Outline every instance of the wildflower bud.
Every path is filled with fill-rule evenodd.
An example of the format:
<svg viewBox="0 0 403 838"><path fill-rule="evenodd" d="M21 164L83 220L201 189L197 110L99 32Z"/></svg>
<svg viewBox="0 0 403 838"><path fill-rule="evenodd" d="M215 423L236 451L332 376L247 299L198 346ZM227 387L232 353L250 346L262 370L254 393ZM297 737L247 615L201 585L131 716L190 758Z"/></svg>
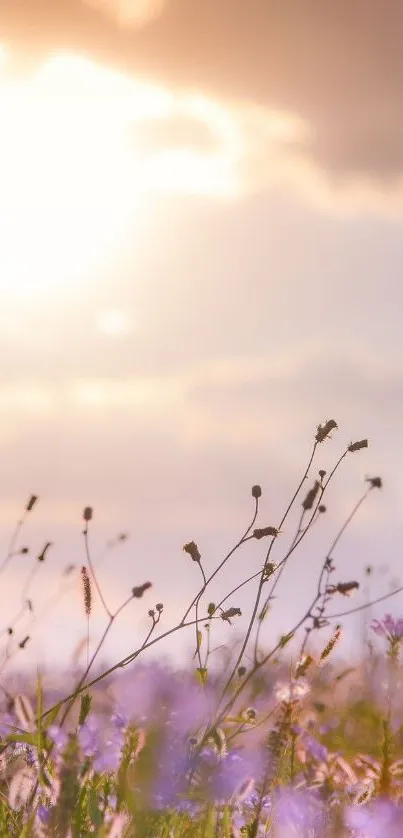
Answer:
<svg viewBox="0 0 403 838"><path fill-rule="evenodd" d="M38 499L38 497L32 494L26 506L26 512L30 512L32 510Z"/></svg>
<svg viewBox="0 0 403 838"><path fill-rule="evenodd" d="M153 586L151 582L147 582L143 584L143 585L135 587L132 590L132 594L133 598L141 598L146 590Z"/></svg>
<svg viewBox="0 0 403 838"><path fill-rule="evenodd" d="M326 474L326 471L324 469L320 469L319 471L319 475L322 480Z"/></svg>
<svg viewBox="0 0 403 838"><path fill-rule="evenodd" d="M372 478L366 478L366 482L372 483L371 484L371 488L382 488L382 481L381 477L374 477Z"/></svg>
<svg viewBox="0 0 403 838"><path fill-rule="evenodd" d="M212 617L216 610L216 608L215 604L211 602L212 603L209 603L207 610L208 615L211 617Z"/></svg>
<svg viewBox="0 0 403 838"><path fill-rule="evenodd" d="M317 428L317 432L315 438L315 440L319 443L323 442L329 435L332 430L338 428L336 421L332 419L333 420L327 420L323 426L319 425Z"/></svg>
<svg viewBox="0 0 403 838"><path fill-rule="evenodd" d="M302 504L304 511L309 511L312 507L314 503L315 499L320 488L320 482L316 480L313 489L309 490Z"/></svg>
<svg viewBox="0 0 403 838"><path fill-rule="evenodd" d="M163 610L163 603L157 603L156 605L156 609L160 614Z"/></svg>
<svg viewBox="0 0 403 838"><path fill-rule="evenodd" d="M149 617L154 618L155 614L154 610L152 609L151 608L148 612L148 616L151 616Z"/></svg>
<svg viewBox="0 0 403 838"><path fill-rule="evenodd" d="M348 447L348 451L351 452L355 452L364 448L368 447L368 439L364 439L350 444Z"/></svg>
<svg viewBox="0 0 403 838"><path fill-rule="evenodd" d="M26 636L19 644L19 648L22 649L24 649L27 643L30 639L30 636Z"/></svg>
<svg viewBox="0 0 403 838"><path fill-rule="evenodd" d="M188 553L191 557L193 561L200 563L201 559L201 555L197 546L195 542L191 540L191 542L186 543L183 548L184 551Z"/></svg>
<svg viewBox="0 0 403 838"><path fill-rule="evenodd" d="M88 506L84 508L83 517L84 521L88 522L92 520L93 515L93 511L92 507Z"/></svg>
<svg viewBox="0 0 403 838"><path fill-rule="evenodd" d="M247 708L245 712L246 717L251 720L256 718L256 711L255 709L251 707L252 708Z"/></svg>
<svg viewBox="0 0 403 838"><path fill-rule="evenodd" d="M47 542L44 547L42 551L38 556L37 559L39 562L43 562L45 560L46 554L48 550L52 545L52 543L51 542Z"/></svg>
<svg viewBox="0 0 403 838"><path fill-rule="evenodd" d="M258 485L254 485L252 488L252 495L255 499L259 499L260 498L262 494L262 490L260 486Z"/></svg>
<svg viewBox="0 0 403 838"><path fill-rule="evenodd" d="M256 539L260 539L266 536L272 536L276 537L279 533L278 529L272 526L270 526L263 528L258 528L253 531L253 535Z"/></svg>
<svg viewBox="0 0 403 838"><path fill-rule="evenodd" d="M322 504L318 506L318 512L322 514L326 512L326 506Z"/></svg>
<svg viewBox="0 0 403 838"><path fill-rule="evenodd" d="M241 678L246 674L246 670L247 671L245 666L239 666L237 672L238 676Z"/></svg>

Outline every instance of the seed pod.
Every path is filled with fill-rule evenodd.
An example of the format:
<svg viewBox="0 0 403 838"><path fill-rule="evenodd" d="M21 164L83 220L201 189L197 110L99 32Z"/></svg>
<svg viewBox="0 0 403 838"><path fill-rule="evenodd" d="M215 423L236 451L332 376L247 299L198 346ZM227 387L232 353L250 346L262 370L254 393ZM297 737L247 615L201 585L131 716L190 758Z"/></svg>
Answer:
<svg viewBox="0 0 403 838"><path fill-rule="evenodd" d="M348 447L348 451L351 452L355 452L364 448L368 447L368 439L364 439L350 444Z"/></svg>
<svg viewBox="0 0 403 838"><path fill-rule="evenodd" d="M146 590L153 586L151 582L144 582L143 585L135 587L132 590L132 594L133 598L141 598Z"/></svg>
<svg viewBox="0 0 403 838"><path fill-rule="evenodd" d="M324 425L319 425L317 428L317 432L315 438L315 440L319 443L323 442L329 435L332 430L338 428L337 424L335 420L331 419L326 421Z"/></svg>
<svg viewBox="0 0 403 838"><path fill-rule="evenodd" d="M272 526L270 526L263 528L258 528L253 531L253 535L256 539L260 539L266 536L272 536L276 537L279 533L278 529Z"/></svg>
<svg viewBox="0 0 403 838"><path fill-rule="evenodd" d="M196 543L193 541L184 544L183 550L188 553L191 557L193 561L200 563L201 559L201 555L198 548Z"/></svg>

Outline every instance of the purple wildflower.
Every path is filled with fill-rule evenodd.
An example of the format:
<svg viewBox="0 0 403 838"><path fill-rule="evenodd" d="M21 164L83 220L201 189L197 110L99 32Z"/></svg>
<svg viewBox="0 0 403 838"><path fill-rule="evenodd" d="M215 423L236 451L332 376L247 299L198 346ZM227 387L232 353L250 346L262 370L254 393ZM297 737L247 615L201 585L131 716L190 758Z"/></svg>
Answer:
<svg viewBox="0 0 403 838"><path fill-rule="evenodd" d="M399 641L403 639L403 618L398 619L394 619L391 614L386 614L383 620L372 620L371 628L377 635L385 637L392 641Z"/></svg>
<svg viewBox="0 0 403 838"><path fill-rule="evenodd" d="M400 838L403 833L403 813L401 809L391 801L381 799L367 805L349 807L345 812L346 825L351 829L360 830L363 838Z"/></svg>
<svg viewBox="0 0 403 838"><path fill-rule="evenodd" d="M122 749L124 738L124 729L115 727L110 732L106 729L104 721L93 714L87 720L80 728L78 735L79 744L84 755L92 759L94 769L98 772L108 771L115 771L120 762Z"/></svg>
<svg viewBox="0 0 403 838"><path fill-rule="evenodd" d="M38 807L37 814L39 820L41 824L46 825L48 824L51 816L51 813L52 807L42 805L41 803Z"/></svg>

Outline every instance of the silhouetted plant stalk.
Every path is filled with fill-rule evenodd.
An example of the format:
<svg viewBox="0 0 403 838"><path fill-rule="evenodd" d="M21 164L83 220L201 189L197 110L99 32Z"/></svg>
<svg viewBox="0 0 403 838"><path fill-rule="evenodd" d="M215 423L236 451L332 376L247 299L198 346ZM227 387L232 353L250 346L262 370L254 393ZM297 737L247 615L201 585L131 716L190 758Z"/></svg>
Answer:
<svg viewBox="0 0 403 838"><path fill-rule="evenodd" d="M326 557L319 577L317 590L310 606L293 627L269 652L259 657L259 640L263 622L284 569L293 553L325 510L323 497L330 482L346 456L367 447L367 439L351 443L339 458L325 481L326 472L322 469L304 498L296 532L283 558L277 564L271 560L271 552L308 477L318 446L326 440L337 426L335 420L329 420L317 428L313 447L307 466L278 526L255 527L262 490L258 485L252 487L254 506L252 519L245 532L209 576L205 573L200 552L194 540L186 543L183 549L199 567L202 577L202 585L177 624L155 636L154 632L162 616L163 606L161 602L147 612L152 622L141 646L93 679L88 680L91 670L116 619L134 598L140 598L152 584L148 582L132 589L132 593L114 613L105 601L94 567L89 546L88 528L93 516L92 507L86 507L84 511L84 542L87 567L108 619L105 629L74 690L56 705L41 713L39 721L51 716L54 720L62 707L66 705L61 721L62 725L78 697L114 672L129 665L151 646L185 628L193 626L196 634L196 653L199 679L204 683L208 674L208 662L210 654L211 622L220 619L232 624L232 620L241 614L240 607L231 605L224 610L223 605L246 585L256 579L258 583L254 602L241 648L224 686L217 705L214 723L205 733L199 745L207 741L212 729L221 723L254 677L278 652L285 648L301 627L308 624L301 652L304 652L311 631L323 628L331 620L371 606L372 602L325 618L326 605L337 595L346 595L359 584L355 582L340 582L331 587L328 577L333 568L330 555L360 506L373 488L381 488L381 478L366 478L370 485L337 535ZM232 589L218 604L210 602L205 615L200 617L200 602L210 585L238 549L251 540L259 541L269 538L269 545L260 570L250 575ZM26 516L32 509L38 499L33 495L26 507L25 513L14 532L8 553L1 569L9 562L15 553L15 544ZM248 671L241 665L256 623L257 629L254 644L253 665ZM204 622L207 635L207 648L203 660L201 651L202 635L200 626ZM376 599L373 603L391 598L403 587ZM271 588L261 604L264 588L270 580ZM193 609L196 619L187 619ZM234 688L235 677L238 681Z"/></svg>

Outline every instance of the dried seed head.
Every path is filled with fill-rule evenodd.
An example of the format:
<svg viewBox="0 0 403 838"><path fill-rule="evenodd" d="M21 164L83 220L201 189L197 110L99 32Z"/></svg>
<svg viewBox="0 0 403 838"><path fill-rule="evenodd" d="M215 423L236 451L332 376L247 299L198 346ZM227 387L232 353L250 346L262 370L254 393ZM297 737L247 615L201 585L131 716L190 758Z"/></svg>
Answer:
<svg viewBox="0 0 403 838"><path fill-rule="evenodd" d="M255 499L259 499L260 498L262 494L262 490L260 486L258 485L254 485L252 488L252 495Z"/></svg>
<svg viewBox="0 0 403 838"><path fill-rule="evenodd" d="M152 609L151 608L148 612L148 616L150 616L152 618L156 617L155 616L155 611Z"/></svg>
<svg viewBox="0 0 403 838"><path fill-rule="evenodd" d="M267 581L272 575L276 569L276 564L272 562L267 562L264 567L263 576L264 581Z"/></svg>
<svg viewBox="0 0 403 838"><path fill-rule="evenodd" d="M211 602L210 602L207 609L207 612L210 617L212 617L216 610L216 606L215 603Z"/></svg>
<svg viewBox="0 0 403 838"><path fill-rule="evenodd" d="M238 676L241 678L245 675L247 671L245 666L239 666L237 672Z"/></svg>
<svg viewBox="0 0 403 838"><path fill-rule="evenodd" d="M280 531L276 528L272 526L270 526L263 528L258 528L253 531L253 535L256 539L260 539L266 536L272 536L277 537Z"/></svg>
<svg viewBox="0 0 403 838"><path fill-rule="evenodd" d="M314 661L313 657L311 655L307 655L297 664L295 676L297 679L306 675L307 671Z"/></svg>
<svg viewBox="0 0 403 838"><path fill-rule="evenodd" d="M88 506L86 508L85 506L83 513L83 517L84 521L88 522L92 520L93 515L93 511L92 507Z"/></svg>
<svg viewBox="0 0 403 838"><path fill-rule="evenodd" d="M232 607L227 610L222 612L221 614L221 618L225 621L226 621L230 622L230 618L234 617L235 616L241 616L242 614L241 610L240 609L236 607Z"/></svg>
<svg viewBox="0 0 403 838"><path fill-rule="evenodd" d="M371 484L371 488L382 488L383 483L382 482L382 478L380 477L374 477L372 478L366 478L366 482L368 482Z"/></svg>
<svg viewBox="0 0 403 838"><path fill-rule="evenodd" d="M156 604L156 610L161 613L163 610L163 603L160 603L160 602Z"/></svg>
<svg viewBox="0 0 403 838"><path fill-rule="evenodd" d="M21 555L25 555L29 553L29 548L27 547L22 547L19 552Z"/></svg>
<svg viewBox="0 0 403 838"><path fill-rule="evenodd" d="M322 514L326 512L326 506L322 504L318 506L318 509L319 513L323 513Z"/></svg>
<svg viewBox="0 0 403 838"><path fill-rule="evenodd" d="M339 640L342 634L342 627L338 624L335 628L333 635L323 650L320 656L320 662L328 658L335 646Z"/></svg>
<svg viewBox="0 0 403 838"><path fill-rule="evenodd" d="M331 594L338 593L343 594L341 595L347 596L355 590L359 588L359 583L356 581L353 581L344 583L339 583L332 585L327 588L327 593Z"/></svg>
<svg viewBox="0 0 403 838"><path fill-rule="evenodd" d="M319 475L322 480L325 475L326 475L326 471L324 469L320 469L319 471Z"/></svg>
<svg viewBox="0 0 403 838"><path fill-rule="evenodd" d="M326 421L324 425L319 425L317 428L317 432L315 438L315 440L319 443L323 442L330 434L331 430L338 428L338 426L335 420L331 419Z"/></svg>
<svg viewBox="0 0 403 838"><path fill-rule="evenodd" d="M348 447L348 451L351 452L355 452L364 448L368 447L368 439L364 439L350 444Z"/></svg>
<svg viewBox="0 0 403 838"><path fill-rule="evenodd" d="M132 594L133 598L141 598L145 592L147 590L152 587L152 583L150 582L145 582L140 586L134 587L132 590Z"/></svg>
<svg viewBox="0 0 403 838"><path fill-rule="evenodd" d="M83 587L84 601L85 613L87 617L91 615L92 601L92 594L91 583L89 575L86 567L82 565L81 572Z"/></svg>
<svg viewBox="0 0 403 838"><path fill-rule="evenodd" d="M27 503L26 508L26 512L30 512L32 510L36 503L38 499L38 496L34 495L31 495L28 502Z"/></svg>
<svg viewBox="0 0 403 838"><path fill-rule="evenodd" d="M311 510L314 503L316 497L320 488L320 482L316 480L314 486L308 492L302 504L304 511Z"/></svg>
<svg viewBox="0 0 403 838"><path fill-rule="evenodd" d="M10 626L7 630L7 632L9 636L13 635L14 631L13 633L13 628L11 627Z"/></svg>
<svg viewBox="0 0 403 838"><path fill-rule="evenodd" d="M191 557L193 561L200 563L201 559L201 555L198 548L196 543L193 541L184 544L183 550L188 553Z"/></svg>

